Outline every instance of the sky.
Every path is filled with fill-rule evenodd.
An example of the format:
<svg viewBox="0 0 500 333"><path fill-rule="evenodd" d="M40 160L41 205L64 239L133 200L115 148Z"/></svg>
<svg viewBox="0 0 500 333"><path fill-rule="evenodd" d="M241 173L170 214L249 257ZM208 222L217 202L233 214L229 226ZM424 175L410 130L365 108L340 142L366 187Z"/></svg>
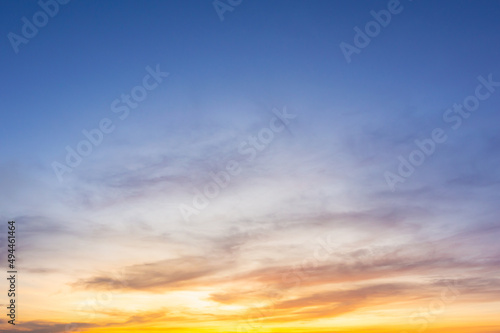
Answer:
<svg viewBox="0 0 500 333"><path fill-rule="evenodd" d="M61 333L170 332L349 333L500 333L500 251L499 192L500 12L499 1L428 0L352 1L241 0L187 1L6 0L1 2L0 177L1 267L8 279L8 221L16 221L16 297L8 297L9 280L0 283L0 332ZM14 326L7 308L13 298L16 306Z"/></svg>

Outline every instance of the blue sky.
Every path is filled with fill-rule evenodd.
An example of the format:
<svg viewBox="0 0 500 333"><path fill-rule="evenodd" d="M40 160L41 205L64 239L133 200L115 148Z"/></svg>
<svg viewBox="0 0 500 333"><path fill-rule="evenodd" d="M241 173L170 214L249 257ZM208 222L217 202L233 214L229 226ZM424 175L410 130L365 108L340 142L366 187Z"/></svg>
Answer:
<svg viewBox="0 0 500 333"><path fill-rule="evenodd" d="M6 95L5 117L13 125L1 131L30 150L48 152L56 148L58 141L70 141L73 133L107 111L109 102L140 79L145 66L160 63L163 69L172 73L171 86L174 80L184 87L184 94L192 93L201 103L224 98L266 99L266 104L299 97L310 114L332 122L343 112L326 108L375 108L388 98L405 106L413 102L420 112L431 115L451 101L467 92L468 85L477 75L491 73L497 69L496 16L499 10L493 1L479 6L466 2L456 6L410 2L401 3L404 8L361 54L353 56L353 62L347 67L339 50L340 41L352 42L354 25L361 26L370 19L369 10L383 9L387 3L377 6L361 1L349 6L339 2L299 2L245 3L226 13L224 22L206 13L215 11L210 1L191 6L180 6L174 2L152 2L145 4L127 0L118 7L112 3L87 3L75 1L62 6L59 13L27 45L21 45L19 54L13 53L8 41L4 38L4 76L8 81L3 90ZM40 10L35 2L11 2L2 19L3 31L19 33L21 26L20 18ZM172 125L179 113L190 120L208 112L201 110L192 110L193 114L171 108L168 113L173 120L164 125ZM38 140L28 140L17 128L25 129ZM239 111L226 107L226 112L236 115ZM169 95L163 91L158 98Z"/></svg>
<svg viewBox="0 0 500 333"><path fill-rule="evenodd" d="M278 272L277 266L294 265L311 246L310 241L322 235L338 235L337 248L352 259L358 249L380 254L395 269L389 275L401 283L426 283L438 277L462 279L483 311L484 290L471 283L485 274L500 291L497 272L498 199L500 138L498 134L500 87L480 90L491 93L455 131L442 117L446 110L475 94L482 77L500 83L499 2L400 0L401 11L348 64L339 45L343 42L354 45L355 27L363 28L373 18L369 12L387 9L389 1L243 1L220 20L212 1L70 1L16 53L7 37L10 32L21 35L22 17L32 18L41 9L36 1L8 1L1 3L0 24L3 33L1 73L0 183L4 190L0 196L2 220L17 219L24 244L21 248L30 276L43 282L31 285L29 321L44 320L57 326L61 317L98 326L138 314L126 304L139 293L167 293L172 307L177 300L189 309L190 296L168 295L169 288L199 292L195 298L219 299L217 289L231 294L245 275L256 285L262 272ZM109 304L122 315L85 321L68 310L81 297L98 289L110 272L130 267L149 269L189 261L201 271L186 267L172 273L154 269L161 284L134 285L137 275L126 278L134 292L123 292L124 303ZM59 180L53 169L54 161L64 164L67 145L74 149L85 137L81 130L93 130L107 117L115 126L80 164ZM427 140L438 127L447 137L393 192L384 177L387 171L397 174L400 155L407 159L416 148L415 140ZM236 161L242 170L187 222L180 211L181 204L192 206L197 194L214 180L209 174L224 171L229 161ZM123 121L112 109L112 102L143 84L149 68L168 73ZM274 131L269 143L250 160L240 147L270 128L274 117L291 114L284 131ZM42 296L35 291L69 292L74 300L54 298L56 315L39 312ZM289 295L299 301L326 290L329 283L326 275L316 289L302 289ZM352 281L374 282L370 266ZM213 291L199 290L198 276L208 277ZM234 277L235 286L221 286L218 273ZM458 318L468 311L467 299L448 318ZM409 280L403 260L418 261ZM48 256L67 266L67 272L44 258ZM311 324L318 332L329 324L321 321ZM367 288L345 282L340 288ZM364 302L353 313L364 315ZM226 308L220 318L236 315ZM217 259L233 269L218 267ZM75 257L81 260L82 268L73 263ZM336 263L321 270L330 273ZM478 321L473 312L467 320ZM388 300L388 309L398 308ZM417 259L428 258L429 266Z"/></svg>

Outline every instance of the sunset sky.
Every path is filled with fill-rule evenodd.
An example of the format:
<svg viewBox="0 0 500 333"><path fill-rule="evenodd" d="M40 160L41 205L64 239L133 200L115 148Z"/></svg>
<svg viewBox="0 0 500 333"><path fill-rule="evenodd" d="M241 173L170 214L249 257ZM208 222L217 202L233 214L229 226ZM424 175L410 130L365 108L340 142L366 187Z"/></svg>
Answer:
<svg viewBox="0 0 500 333"><path fill-rule="evenodd" d="M1 48L0 197L1 267L7 277L7 221L16 220L18 281L16 326L7 323L8 280L0 284L0 332L53 333L219 332L292 333L500 333L500 2L451 0L313 1L278 0L162 1L5 0L0 3Z"/></svg>

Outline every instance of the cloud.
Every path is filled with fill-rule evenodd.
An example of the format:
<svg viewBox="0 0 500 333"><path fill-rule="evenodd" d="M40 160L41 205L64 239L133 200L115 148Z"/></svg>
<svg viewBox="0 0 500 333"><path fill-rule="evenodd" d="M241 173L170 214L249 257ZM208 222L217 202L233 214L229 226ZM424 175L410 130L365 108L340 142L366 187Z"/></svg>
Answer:
<svg viewBox="0 0 500 333"><path fill-rule="evenodd" d="M22 329L18 330L18 332L35 333L61 333L78 332L82 329L89 328L99 327L99 325L91 323L81 323L77 322L69 323L59 323L57 322L36 320L34 321L30 321L22 322ZM11 325L8 326L12 329Z"/></svg>
<svg viewBox="0 0 500 333"><path fill-rule="evenodd" d="M110 275L101 275L86 279L80 280L73 284L74 288L95 289L127 290L146 291L156 293L174 289L192 287L195 285L203 285L207 281L201 279L206 279L212 277L217 274L228 270L231 263L225 260L218 260L217 258L201 257L191 257L171 259L125 267L122 273L117 277Z"/></svg>

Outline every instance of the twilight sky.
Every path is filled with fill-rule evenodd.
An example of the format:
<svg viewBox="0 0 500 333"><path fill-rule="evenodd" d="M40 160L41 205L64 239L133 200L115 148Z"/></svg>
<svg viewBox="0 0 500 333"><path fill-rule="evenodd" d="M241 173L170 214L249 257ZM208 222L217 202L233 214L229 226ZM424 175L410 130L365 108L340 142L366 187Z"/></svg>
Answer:
<svg viewBox="0 0 500 333"><path fill-rule="evenodd" d="M158 1L6 0L0 4L1 45L0 202L2 270L7 271L7 220L17 221L18 289L16 326L7 323L7 281L2 283L0 332L61 333L169 332L382 333L500 333L500 220L500 133L500 2L449 0L332 1L258 0Z"/></svg>

